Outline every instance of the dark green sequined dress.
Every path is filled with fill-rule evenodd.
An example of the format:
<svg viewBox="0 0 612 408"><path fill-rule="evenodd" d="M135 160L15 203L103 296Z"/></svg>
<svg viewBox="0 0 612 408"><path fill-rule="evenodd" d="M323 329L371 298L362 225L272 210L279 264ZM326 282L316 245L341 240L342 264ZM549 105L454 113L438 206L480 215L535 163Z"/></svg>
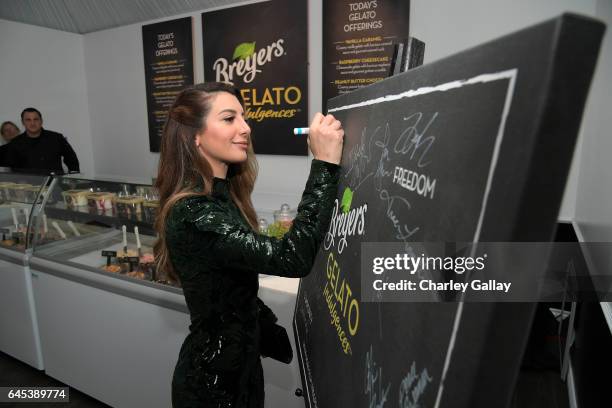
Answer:
<svg viewBox="0 0 612 408"><path fill-rule="evenodd" d="M231 199L227 180L215 179L211 195L186 198L175 204L166 222L166 238L171 260L180 278L191 319L190 332L181 348L172 383L172 399L174 407L209 407L222 408L263 407L264 398L262 369L260 359L260 322L264 319L274 319L272 312L257 298L259 273L289 277L302 277L309 273L319 246L328 226L336 193L340 167L329 163L313 160L308 181L291 229L282 239L270 238L254 232Z"/></svg>

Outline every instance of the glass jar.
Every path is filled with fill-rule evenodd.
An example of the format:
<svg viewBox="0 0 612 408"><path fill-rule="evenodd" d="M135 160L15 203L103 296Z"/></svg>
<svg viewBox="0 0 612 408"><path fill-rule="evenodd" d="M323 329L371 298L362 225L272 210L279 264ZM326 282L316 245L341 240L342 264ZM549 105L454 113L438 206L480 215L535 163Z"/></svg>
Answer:
<svg viewBox="0 0 612 408"><path fill-rule="evenodd" d="M90 210L94 212L105 212L112 211L114 207L113 203L116 197L116 194L108 192L95 192L87 195L87 204Z"/></svg>
<svg viewBox="0 0 612 408"><path fill-rule="evenodd" d="M268 228L268 235L273 236L279 238L283 236L291 227L294 218L296 214L296 210L292 210L288 204L283 204L279 210L274 211L273 215L274 217L274 221L272 225Z"/></svg>
<svg viewBox="0 0 612 408"><path fill-rule="evenodd" d="M140 219L142 212L142 206L144 199L140 197L134 196L125 196L123 197L117 197L115 200L115 204L117 215L124 218L133 218Z"/></svg>
<svg viewBox="0 0 612 408"><path fill-rule="evenodd" d="M274 211L274 222L278 222L283 228L289 229L291 226L296 214L296 210L291 210L289 204L282 204L280 210Z"/></svg>
<svg viewBox="0 0 612 408"><path fill-rule="evenodd" d="M11 201L9 190L10 189L15 185L15 183L9 182L1 182L0 185L0 201L3 202L7 201Z"/></svg>
<svg viewBox="0 0 612 408"><path fill-rule="evenodd" d="M28 187L26 187L24 192L25 198L25 202L30 203L34 203L37 199L40 188L39 186L35 186L31 185Z"/></svg>
<svg viewBox="0 0 612 408"><path fill-rule="evenodd" d="M28 202L27 199L27 189L31 187L33 187L29 184L17 184L13 186L14 200L15 201L24 203Z"/></svg>
<svg viewBox="0 0 612 408"><path fill-rule="evenodd" d="M87 206L87 196L91 192L88 190L69 190L62 192L62 195L67 208L75 210L79 207L83 207Z"/></svg>
<svg viewBox="0 0 612 408"><path fill-rule="evenodd" d="M159 211L159 201L157 200L149 200L143 202L144 219L146 222L153 223L155 220Z"/></svg>
<svg viewBox="0 0 612 408"><path fill-rule="evenodd" d="M260 234L267 235L268 233L268 223L266 219L264 218L262 218L258 220L258 227Z"/></svg>
<svg viewBox="0 0 612 408"><path fill-rule="evenodd" d="M117 192L118 197L129 197L131 194L129 185L125 184L120 184L120 189L118 193Z"/></svg>

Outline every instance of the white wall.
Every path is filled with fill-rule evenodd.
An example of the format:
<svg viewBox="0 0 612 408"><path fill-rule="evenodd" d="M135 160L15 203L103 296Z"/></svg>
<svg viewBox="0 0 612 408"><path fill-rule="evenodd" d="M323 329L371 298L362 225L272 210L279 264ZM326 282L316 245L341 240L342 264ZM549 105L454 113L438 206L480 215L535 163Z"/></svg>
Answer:
<svg viewBox="0 0 612 408"><path fill-rule="evenodd" d="M90 132L89 114L87 108L87 87L85 76L83 52L83 40L81 35L48 29L4 20L0 20L0 96L0 121L10 120L16 123L23 130L20 120L20 114L24 107L33 106L41 111L45 128L63 133L68 139L78 156L82 173L88 176L94 176L94 162Z"/></svg>
<svg viewBox="0 0 612 408"><path fill-rule="evenodd" d="M85 68L88 87L88 106L91 118L91 135L95 159L95 176L121 180L150 183L156 168L158 155L149 152L145 82L140 25L131 25L89 34L83 36Z"/></svg>
<svg viewBox="0 0 612 408"><path fill-rule="evenodd" d="M610 158L612 151L612 116L610 115L612 103L612 28L612 2L608 0L599 0L597 4L597 14L599 18L606 21L608 25L608 32L605 37L601 53L584 119L583 131L584 135L580 170L578 182L575 218L583 239L588 242L612 242L612 166ZM609 275L612 268L612 254L608 248L589 248L588 255L593 274L604 275ZM612 317L612 304L608 304L608 318ZM612 331L612 319L608 321Z"/></svg>

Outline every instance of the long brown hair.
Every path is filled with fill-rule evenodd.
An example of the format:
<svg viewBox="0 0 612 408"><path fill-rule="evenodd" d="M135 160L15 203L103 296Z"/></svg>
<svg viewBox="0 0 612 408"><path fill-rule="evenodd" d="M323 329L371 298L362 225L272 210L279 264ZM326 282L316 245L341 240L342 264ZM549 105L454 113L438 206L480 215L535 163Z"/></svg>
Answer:
<svg viewBox="0 0 612 408"><path fill-rule="evenodd" d="M158 239L155 244L154 251L157 270L167 274L169 278L178 281L178 275L172 266L166 241L165 228L167 219L174 205L181 199L192 196L210 194L212 186L213 174L211 166L198 150L195 141L196 135L205 128L207 117L216 94L226 92L235 96L243 106L243 101L238 90L229 84L217 82L209 82L195 85L184 90L178 95L170 110L161 139L158 173L155 185L160 195L160 210L155 222L155 228L158 233ZM253 229L257 230L257 218L251 199L258 168L250 138L246 161L229 165L228 174L230 194L243 215ZM201 185L205 186L202 192L197 192L196 188Z"/></svg>

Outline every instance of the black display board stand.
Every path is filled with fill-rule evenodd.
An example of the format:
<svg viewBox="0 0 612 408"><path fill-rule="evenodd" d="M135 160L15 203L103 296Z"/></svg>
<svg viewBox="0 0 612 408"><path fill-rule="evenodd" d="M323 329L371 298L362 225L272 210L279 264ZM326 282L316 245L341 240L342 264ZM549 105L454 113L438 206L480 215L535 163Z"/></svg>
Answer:
<svg viewBox="0 0 612 408"><path fill-rule="evenodd" d="M401 242L409 253L412 242L550 241L553 234L585 102L604 30L603 23L573 15L562 16L328 101L329 111L343 122L346 134L336 212L310 275L301 281L293 323L307 407L503 407L509 404L535 307L534 303L368 303L361 298L360 277L361 242ZM398 183L398 173L409 181Z"/></svg>

